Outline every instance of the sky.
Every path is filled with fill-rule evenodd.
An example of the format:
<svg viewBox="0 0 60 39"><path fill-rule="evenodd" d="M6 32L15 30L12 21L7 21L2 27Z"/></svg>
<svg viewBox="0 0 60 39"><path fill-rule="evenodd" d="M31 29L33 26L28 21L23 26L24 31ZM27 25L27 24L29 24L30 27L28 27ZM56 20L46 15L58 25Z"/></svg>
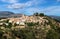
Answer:
<svg viewBox="0 0 60 39"><path fill-rule="evenodd" d="M0 0L0 11L8 11L16 13L20 13L28 15L31 15L37 12L46 14L47 15L53 15L60 16L60 0Z"/></svg>

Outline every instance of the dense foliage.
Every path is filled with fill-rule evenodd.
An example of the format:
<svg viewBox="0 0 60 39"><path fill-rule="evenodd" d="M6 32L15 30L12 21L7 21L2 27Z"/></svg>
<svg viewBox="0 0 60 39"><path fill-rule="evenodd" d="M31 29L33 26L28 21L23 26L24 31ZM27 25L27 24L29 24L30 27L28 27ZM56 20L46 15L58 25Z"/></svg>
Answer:
<svg viewBox="0 0 60 39"><path fill-rule="evenodd" d="M36 16L42 16L40 17L44 16L44 13L37 13L37 12L33 14Z"/></svg>

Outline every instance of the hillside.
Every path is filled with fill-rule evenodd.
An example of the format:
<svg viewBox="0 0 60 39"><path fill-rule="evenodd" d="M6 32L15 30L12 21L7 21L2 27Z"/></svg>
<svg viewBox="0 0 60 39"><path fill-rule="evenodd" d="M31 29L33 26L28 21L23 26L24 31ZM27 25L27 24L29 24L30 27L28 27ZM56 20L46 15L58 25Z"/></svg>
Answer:
<svg viewBox="0 0 60 39"><path fill-rule="evenodd" d="M16 14L12 12L8 11L0 11L0 19L3 18L8 18L15 17L13 18L20 17L24 14Z"/></svg>
<svg viewBox="0 0 60 39"><path fill-rule="evenodd" d="M50 16L50 17L55 19L59 21L60 23L60 16Z"/></svg>
<svg viewBox="0 0 60 39"><path fill-rule="evenodd" d="M9 20L5 21L2 21L8 23L8 25L4 25L0 26L0 39L60 39L60 23L55 20L52 18L41 13L42 14L35 14L31 16L24 16L20 18L24 18L21 20L25 19L24 23L26 24L24 25L16 24L15 21L11 23L9 23ZM16 19L18 18L13 18ZM14 25L12 24L15 23ZM23 23L22 22L22 24L23 24Z"/></svg>
<svg viewBox="0 0 60 39"><path fill-rule="evenodd" d="M15 14L13 12L5 11L0 11L0 18L3 17L10 17L8 16Z"/></svg>

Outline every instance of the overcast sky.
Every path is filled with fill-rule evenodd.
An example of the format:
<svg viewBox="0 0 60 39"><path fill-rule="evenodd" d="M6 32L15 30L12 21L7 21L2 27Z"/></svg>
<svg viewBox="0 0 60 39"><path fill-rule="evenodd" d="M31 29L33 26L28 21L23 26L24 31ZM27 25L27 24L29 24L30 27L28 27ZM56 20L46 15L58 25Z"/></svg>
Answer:
<svg viewBox="0 0 60 39"><path fill-rule="evenodd" d="M60 16L60 0L0 0L0 11L10 11L16 13L21 13L25 14L30 15L36 12L40 12L39 13L41 12L44 13L48 15L55 15Z"/></svg>

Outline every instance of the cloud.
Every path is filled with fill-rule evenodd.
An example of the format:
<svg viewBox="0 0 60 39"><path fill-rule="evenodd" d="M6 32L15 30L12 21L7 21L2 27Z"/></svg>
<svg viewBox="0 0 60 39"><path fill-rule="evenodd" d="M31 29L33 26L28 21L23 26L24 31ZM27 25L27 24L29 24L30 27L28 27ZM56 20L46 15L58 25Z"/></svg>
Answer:
<svg viewBox="0 0 60 39"><path fill-rule="evenodd" d="M52 7L48 7L44 9L43 8L43 12L45 12L46 14L55 15L53 14L57 15L55 14L60 14L59 11L60 13L60 6L50 6Z"/></svg>
<svg viewBox="0 0 60 39"><path fill-rule="evenodd" d="M16 2L12 3L14 4L7 5L7 8L16 9L22 9L33 6L37 6L38 4L42 4L42 1L44 3L46 1L42 0L31 0L24 3Z"/></svg>
<svg viewBox="0 0 60 39"><path fill-rule="evenodd" d="M18 3L14 4L12 4L7 6L7 8L16 9L21 9L25 7L26 5Z"/></svg>
<svg viewBox="0 0 60 39"><path fill-rule="evenodd" d="M22 2L24 3L19 2L19 0L0 0L0 1L8 3L6 6L6 8L13 10L14 8L14 10L18 10L22 12L26 12L28 14L32 14L36 12L42 12L46 14L54 15L55 14L59 14L60 10L60 6L59 5L55 5L55 6L54 5L52 6L53 5L48 6L44 7L46 6L41 6L46 8L41 8L40 5L46 3L46 1L47 0L29 0L26 2ZM56 0L56 3L54 2L56 4L57 3L58 4L60 1L60 0ZM47 3L49 2L48 0ZM52 3L51 2L51 4L52 4ZM47 5L48 4L46 4L46 5ZM37 7L36 8L36 6L37 6Z"/></svg>
<svg viewBox="0 0 60 39"><path fill-rule="evenodd" d="M15 3L7 6L7 8L16 9L23 9L32 5L31 4L30 2L26 3Z"/></svg>
<svg viewBox="0 0 60 39"><path fill-rule="evenodd" d="M60 0L56 0L59 2L60 2Z"/></svg>
<svg viewBox="0 0 60 39"><path fill-rule="evenodd" d="M0 1L8 3L10 4L6 5L5 4L6 8L13 9L24 9L29 7L34 6L34 7L40 5L41 4L45 3L45 0L27 0L27 2L22 3L21 4L19 0L2 0ZM43 3L42 3L42 2L43 2Z"/></svg>
<svg viewBox="0 0 60 39"><path fill-rule="evenodd" d="M38 13L42 12L43 14L42 8L31 7L33 8L29 8L25 9L25 11L27 15L31 15L37 12L40 12Z"/></svg>
<svg viewBox="0 0 60 39"><path fill-rule="evenodd" d="M59 15L60 13L60 6L52 6L48 7L42 10L45 14L50 15Z"/></svg>
<svg viewBox="0 0 60 39"><path fill-rule="evenodd" d="M2 2L13 3L17 3L19 1L17 0L1 0Z"/></svg>
<svg viewBox="0 0 60 39"><path fill-rule="evenodd" d="M47 15L59 15L60 13L60 6L49 6L51 7L41 8L31 8L25 9L26 14L29 14L30 15L36 12L43 13L45 13Z"/></svg>

